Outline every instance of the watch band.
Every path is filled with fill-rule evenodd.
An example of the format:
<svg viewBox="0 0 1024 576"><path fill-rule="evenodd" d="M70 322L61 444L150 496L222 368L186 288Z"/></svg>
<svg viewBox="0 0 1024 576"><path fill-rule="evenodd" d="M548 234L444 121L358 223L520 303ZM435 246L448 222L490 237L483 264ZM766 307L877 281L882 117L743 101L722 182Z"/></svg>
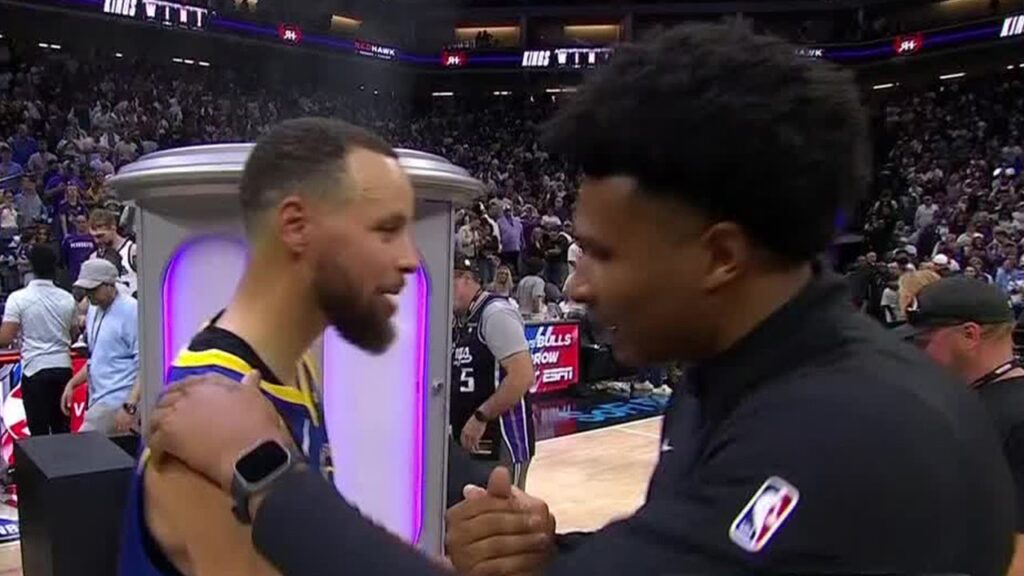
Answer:
<svg viewBox="0 0 1024 576"><path fill-rule="evenodd" d="M478 409L474 411L473 415L475 419L482 423L488 423L491 421L482 410Z"/></svg>
<svg viewBox="0 0 1024 576"><path fill-rule="evenodd" d="M261 482L259 486L254 489L242 482L236 473L233 477L231 485L231 496L233 501L232 512L236 519L244 525L251 525L253 520L249 507L252 496L270 489L278 479L295 469L303 460L304 456L281 445L290 455L285 465L269 474L265 480Z"/></svg>

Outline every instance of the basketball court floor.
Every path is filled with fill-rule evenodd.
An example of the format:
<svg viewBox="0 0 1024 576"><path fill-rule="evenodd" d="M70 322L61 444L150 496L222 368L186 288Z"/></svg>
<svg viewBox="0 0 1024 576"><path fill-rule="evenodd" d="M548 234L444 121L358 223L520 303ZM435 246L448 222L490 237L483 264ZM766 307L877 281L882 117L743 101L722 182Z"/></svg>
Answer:
<svg viewBox="0 0 1024 576"><path fill-rule="evenodd" d="M613 520L630 514L642 504L648 480L658 457L661 417L652 417L538 441L537 454L529 472L527 491L546 501L557 520L557 531L595 530ZM20 548L17 543L0 546L0 576L21 576Z"/></svg>

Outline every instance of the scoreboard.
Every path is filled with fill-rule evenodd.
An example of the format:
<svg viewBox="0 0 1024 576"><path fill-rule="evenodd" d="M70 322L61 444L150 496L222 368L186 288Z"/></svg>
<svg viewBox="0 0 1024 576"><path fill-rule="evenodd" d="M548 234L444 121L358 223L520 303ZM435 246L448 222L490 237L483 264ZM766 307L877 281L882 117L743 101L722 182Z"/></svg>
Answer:
<svg viewBox="0 0 1024 576"><path fill-rule="evenodd" d="M205 29L210 19L210 13L208 9L203 7L162 0L103 0L103 11L109 14L161 24L165 26L195 29Z"/></svg>

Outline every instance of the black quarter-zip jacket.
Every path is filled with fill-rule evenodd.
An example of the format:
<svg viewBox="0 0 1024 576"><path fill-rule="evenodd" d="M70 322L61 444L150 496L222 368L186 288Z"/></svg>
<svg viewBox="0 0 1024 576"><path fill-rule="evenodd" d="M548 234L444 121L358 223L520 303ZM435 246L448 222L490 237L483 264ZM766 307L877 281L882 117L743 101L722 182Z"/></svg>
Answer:
<svg viewBox="0 0 1024 576"><path fill-rule="evenodd" d="M649 484L647 501L635 514L594 533L560 536L560 551L545 573L560 576L768 573L951 573L1002 576L1011 558L1015 503L1011 479L991 422L977 398L920 353L850 307L848 294L838 278L818 274L804 290L728 351L689 370L684 384L674 394L664 420L660 458ZM437 567L366 520L314 474L292 474L275 484L255 519L253 537L257 548L287 576L443 574Z"/></svg>

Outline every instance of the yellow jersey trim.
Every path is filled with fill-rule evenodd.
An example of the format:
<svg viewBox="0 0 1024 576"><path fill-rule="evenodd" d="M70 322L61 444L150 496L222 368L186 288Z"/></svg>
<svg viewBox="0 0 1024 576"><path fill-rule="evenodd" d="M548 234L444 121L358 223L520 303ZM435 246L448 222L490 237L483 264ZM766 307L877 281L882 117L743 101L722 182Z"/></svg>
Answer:
<svg viewBox="0 0 1024 576"><path fill-rule="evenodd" d="M313 372L308 353L301 359L298 369L298 388L289 386L274 384L261 379L260 388L266 393L280 400L290 403L304 406L307 410L314 425L320 425L319 417L314 400L312 385L309 379ZM219 366L244 375L254 370L251 365L239 357L223 350L215 349L196 351L186 349L181 351L171 366L182 368L193 368L211 366Z"/></svg>

